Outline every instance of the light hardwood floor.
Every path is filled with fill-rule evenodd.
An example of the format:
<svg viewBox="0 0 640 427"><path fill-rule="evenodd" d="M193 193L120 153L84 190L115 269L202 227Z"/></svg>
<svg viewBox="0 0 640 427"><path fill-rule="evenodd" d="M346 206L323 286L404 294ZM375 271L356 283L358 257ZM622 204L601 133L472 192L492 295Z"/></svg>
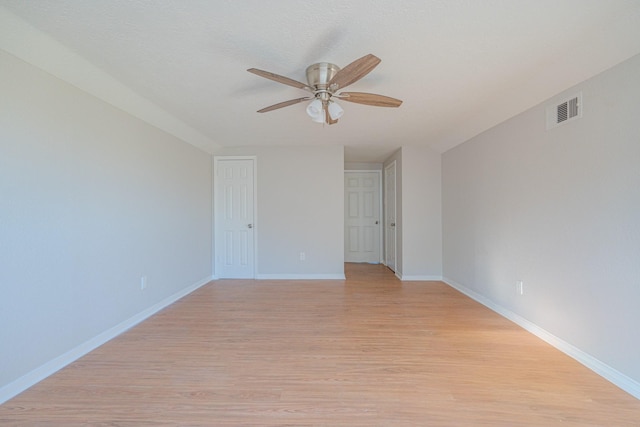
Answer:
<svg viewBox="0 0 640 427"><path fill-rule="evenodd" d="M640 402L557 350L479 304L440 282L400 282L384 266L347 264L347 281L275 281L221 280L209 284L11 400L0 406L0 425L94 425L127 426L146 425L261 426L640 426Z"/></svg>

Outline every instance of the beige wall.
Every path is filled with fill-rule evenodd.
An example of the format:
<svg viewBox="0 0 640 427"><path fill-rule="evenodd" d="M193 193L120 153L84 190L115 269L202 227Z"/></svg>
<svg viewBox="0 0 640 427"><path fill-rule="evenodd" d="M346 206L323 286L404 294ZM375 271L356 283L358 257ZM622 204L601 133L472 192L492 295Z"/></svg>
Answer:
<svg viewBox="0 0 640 427"><path fill-rule="evenodd" d="M640 329L634 326L640 324L640 166L640 79L640 55L631 59L484 133L443 154L444 277L474 292L496 305L516 314L626 376L640 393ZM578 92L583 92L584 118L545 131L545 107ZM516 281L524 281L524 295L518 295Z"/></svg>
<svg viewBox="0 0 640 427"><path fill-rule="evenodd" d="M0 306L0 402L3 396L3 387L165 299L211 276L211 156L0 50ZM140 291L141 276L147 276L147 290Z"/></svg>
<svg viewBox="0 0 640 427"><path fill-rule="evenodd" d="M282 146L256 147L227 148L217 151L215 155L249 155L257 157L257 278L339 278L344 277L344 163L343 146L316 146L310 147ZM300 252L305 252L305 261L300 260Z"/></svg>

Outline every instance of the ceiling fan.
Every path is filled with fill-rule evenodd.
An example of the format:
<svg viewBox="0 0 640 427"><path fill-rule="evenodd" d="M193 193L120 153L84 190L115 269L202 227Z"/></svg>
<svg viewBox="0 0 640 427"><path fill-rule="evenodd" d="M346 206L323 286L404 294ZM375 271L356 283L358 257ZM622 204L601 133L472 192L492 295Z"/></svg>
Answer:
<svg viewBox="0 0 640 427"><path fill-rule="evenodd" d="M401 100L381 95L358 92L338 92L343 88L361 79L375 68L381 61L378 57L369 54L358 59L341 69L337 65L325 62L313 64L306 69L307 84L273 73L253 68L246 70L254 74L283 84L309 91L312 95L282 102L257 110L260 114L309 100L313 101L307 107L306 111L313 121L320 123L335 124L345 111L334 101L338 99L350 102L374 106L387 107L398 107L402 104Z"/></svg>

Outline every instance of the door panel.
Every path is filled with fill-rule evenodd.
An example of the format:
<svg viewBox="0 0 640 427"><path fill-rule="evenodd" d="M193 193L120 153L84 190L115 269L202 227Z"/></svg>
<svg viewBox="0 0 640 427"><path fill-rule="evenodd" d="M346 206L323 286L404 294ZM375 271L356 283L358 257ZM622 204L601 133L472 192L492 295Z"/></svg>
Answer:
<svg viewBox="0 0 640 427"><path fill-rule="evenodd" d="M396 185L396 164L395 161L385 168L385 197L384 201L385 211L385 263L391 270L396 271Z"/></svg>
<svg viewBox="0 0 640 427"><path fill-rule="evenodd" d="M345 172L345 262L357 262L380 263L380 174L375 171L363 171L361 172Z"/></svg>
<svg viewBox="0 0 640 427"><path fill-rule="evenodd" d="M255 274L254 269L254 221L254 159L216 159L215 202L215 263L216 275L221 278L253 278Z"/></svg>
<svg viewBox="0 0 640 427"><path fill-rule="evenodd" d="M385 225L384 229L385 233L384 235L385 247L384 253L385 263L391 270L396 271L396 162L392 162L384 171L384 221Z"/></svg>

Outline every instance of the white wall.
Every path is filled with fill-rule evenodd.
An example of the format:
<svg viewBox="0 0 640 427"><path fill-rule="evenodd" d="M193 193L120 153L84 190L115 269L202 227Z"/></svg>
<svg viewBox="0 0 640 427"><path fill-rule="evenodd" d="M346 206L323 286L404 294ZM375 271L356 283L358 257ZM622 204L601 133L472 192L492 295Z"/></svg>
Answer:
<svg viewBox="0 0 640 427"><path fill-rule="evenodd" d="M214 155L257 155L257 219L256 223L257 249L257 278L344 278L344 162L343 147L335 146L301 147L283 146L249 147L227 148L218 151ZM300 261L300 252L305 252L306 260Z"/></svg>
<svg viewBox="0 0 640 427"><path fill-rule="evenodd" d="M442 274L441 164L441 155L426 147L403 146L383 163L385 168L394 161L396 162L396 246L397 250L396 273L402 280L442 280Z"/></svg>
<svg viewBox="0 0 640 427"><path fill-rule="evenodd" d="M381 171L383 168L383 164L381 163L353 162L344 162L344 170L364 170Z"/></svg>
<svg viewBox="0 0 640 427"><path fill-rule="evenodd" d="M444 275L448 280L459 284L497 305L518 315L626 376L640 385L640 239L640 82L640 55L631 59L480 135L443 154ZM549 131L545 131L545 107L579 91L583 91L584 117ZM524 295L518 295L515 283L520 280L524 282Z"/></svg>
<svg viewBox="0 0 640 427"><path fill-rule="evenodd" d="M211 156L0 50L0 367L0 402L5 389L21 377L183 290L207 280L211 275ZM140 280L143 275L148 277L148 289L140 291Z"/></svg>
<svg viewBox="0 0 640 427"><path fill-rule="evenodd" d="M403 146L402 151L402 228L403 232L402 243L403 263L402 274L403 280L442 280L442 232L441 209L441 154L426 147Z"/></svg>

